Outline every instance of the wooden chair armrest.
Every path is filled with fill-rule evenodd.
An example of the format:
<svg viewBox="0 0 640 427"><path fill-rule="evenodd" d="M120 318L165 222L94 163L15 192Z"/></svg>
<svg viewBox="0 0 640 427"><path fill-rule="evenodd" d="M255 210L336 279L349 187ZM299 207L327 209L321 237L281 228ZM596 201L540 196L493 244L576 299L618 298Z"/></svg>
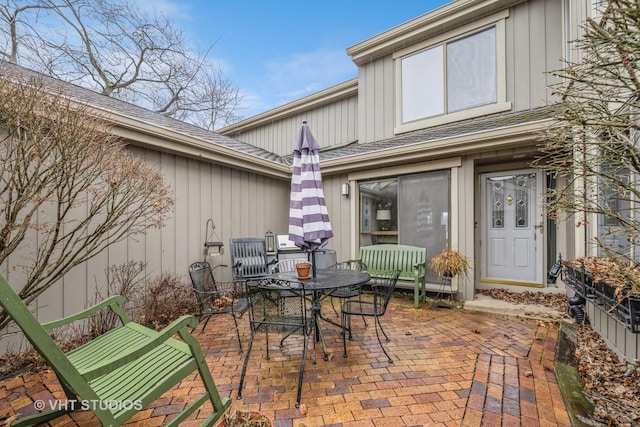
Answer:
<svg viewBox="0 0 640 427"><path fill-rule="evenodd" d="M44 323L41 324L44 329L48 330L74 322L74 321L81 320L107 307L111 308L113 312L119 316L123 324L129 322L130 320L124 311L121 306L125 301L124 297L118 295L114 295L86 309L72 315L56 320Z"/></svg>
<svg viewBox="0 0 640 427"><path fill-rule="evenodd" d="M148 334L151 340L141 347L135 350L125 354L116 359L92 366L91 370L81 372L82 376L89 381L104 375L137 359L163 344L177 334L182 335L182 331L187 331L187 328L193 329L197 326L198 320L194 316L188 315L183 315L158 332L152 330L145 327L139 327L142 329L148 329Z"/></svg>

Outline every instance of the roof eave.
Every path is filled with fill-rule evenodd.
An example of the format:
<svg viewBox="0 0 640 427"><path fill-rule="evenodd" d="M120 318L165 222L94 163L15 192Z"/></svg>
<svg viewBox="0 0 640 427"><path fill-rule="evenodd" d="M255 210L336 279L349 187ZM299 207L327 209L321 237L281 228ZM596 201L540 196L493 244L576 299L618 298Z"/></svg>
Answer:
<svg viewBox="0 0 640 427"><path fill-rule="evenodd" d="M126 140L129 144L146 147L208 161L225 166L260 173L277 179L290 179L290 169L287 165L210 142L169 129L163 128L123 115L110 111L98 110L105 114L114 126L112 132Z"/></svg>
<svg viewBox="0 0 640 427"><path fill-rule="evenodd" d="M231 137L255 128L271 124L272 122L276 121L299 114L303 112L312 110L324 105L338 101L358 94L358 78L354 78L321 91L296 100L265 112L216 130L219 134Z"/></svg>
<svg viewBox="0 0 640 427"><path fill-rule="evenodd" d="M410 144L399 147L387 148L375 151L326 160L321 163L323 175L332 175L357 171L366 169L387 167L397 165L406 164L409 157L412 163L451 156L465 155L504 148L514 148L529 145L535 140L542 130L546 129L552 122L552 118L537 121L467 134Z"/></svg>
<svg viewBox="0 0 640 427"><path fill-rule="evenodd" d="M526 0L457 0L442 6L430 12L420 16L347 48L347 53L357 65L362 65L391 53L395 51L442 33L448 30L520 3Z"/></svg>

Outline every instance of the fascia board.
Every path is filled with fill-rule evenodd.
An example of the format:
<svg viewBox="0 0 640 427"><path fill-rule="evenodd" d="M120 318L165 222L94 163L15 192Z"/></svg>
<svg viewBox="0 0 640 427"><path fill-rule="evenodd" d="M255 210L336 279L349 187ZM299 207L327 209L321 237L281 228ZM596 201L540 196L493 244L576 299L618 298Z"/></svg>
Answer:
<svg viewBox="0 0 640 427"><path fill-rule="evenodd" d="M290 166L221 145L184 134L168 128L146 122L128 115L119 113L111 109L104 108L90 104L76 98L63 94L56 94L69 101L71 108L84 108L87 112L108 123L113 134L123 138L125 143L132 145L136 145L211 161L232 168L245 170L274 178L289 179L291 175Z"/></svg>
<svg viewBox="0 0 640 427"><path fill-rule="evenodd" d="M217 130L218 133L229 136L240 133L254 128L272 124L275 121L281 120L287 117L293 116L302 112L316 109L321 106L341 100L349 97L358 95L358 77L347 81L310 95L291 102L259 114Z"/></svg>
<svg viewBox="0 0 640 427"><path fill-rule="evenodd" d="M362 65L400 49L450 30L461 25L474 21L488 14L503 10L526 0L459 0L454 1L432 11L347 48L347 54L351 56L354 63L358 65Z"/></svg>
<svg viewBox="0 0 640 427"><path fill-rule="evenodd" d="M107 120L113 125L112 130L114 134L123 138L127 144L137 145L194 158L208 160L224 166L256 172L275 178L290 179L290 167L273 161L236 150L165 128L161 127L109 111L94 108L98 116Z"/></svg>
<svg viewBox="0 0 640 427"><path fill-rule="evenodd" d="M270 160L254 156L191 137L180 135L179 141L176 137L169 137L165 134L156 134L146 133L122 127L115 127L113 132L132 145L150 148L156 150L205 161L232 168L256 173L274 178L288 180L292 174L290 166L274 162Z"/></svg>
<svg viewBox="0 0 640 427"><path fill-rule="evenodd" d="M494 130L489 130L437 140L433 140L361 154L343 157L322 162L321 166L323 175L329 175L353 172L359 170L388 167L405 163L430 160L441 157L456 156L504 148L517 147L530 144L534 141L542 130L547 128L553 119L546 119L521 125L516 125Z"/></svg>

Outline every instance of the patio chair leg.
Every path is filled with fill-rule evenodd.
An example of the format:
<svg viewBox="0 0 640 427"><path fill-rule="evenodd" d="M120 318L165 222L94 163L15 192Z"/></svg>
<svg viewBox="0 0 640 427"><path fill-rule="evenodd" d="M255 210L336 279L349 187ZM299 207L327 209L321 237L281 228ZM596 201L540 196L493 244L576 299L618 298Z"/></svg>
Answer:
<svg viewBox="0 0 640 427"><path fill-rule="evenodd" d="M376 335L379 343L384 353L388 359L388 363L393 363L393 361L387 352L383 345L378 331L378 326L382 331L382 327L379 323L378 317L376 315L374 324L375 324ZM389 340L385 333L385 335L387 339L388 342ZM384 330L383 333L384 335Z"/></svg>
<svg viewBox="0 0 640 427"><path fill-rule="evenodd" d="M212 316L207 315L206 318L206 320L203 325L201 329L200 333L203 333L208 323ZM204 316L203 315L200 319L200 322L202 322Z"/></svg>
<svg viewBox="0 0 640 427"><path fill-rule="evenodd" d="M346 340L347 336L347 330L349 330L349 335L351 340L351 333L350 329L347 325L349 315L343 312L342 313L342 322L341 320L342 327L343 349L343 357L348 357Z"/></svg>
<svg viewBox="0 0 640 427"><path fill-rule="evenodd" d="M387 335L382 327L381 322L380 324L379 319L378 317L374 318L376 319L377 323L385 338L388 343L390 340L390 339Z"/></svg>
<svg viewBox="0 0 640 427"><path fill-rule="evenodd" d="M232 314L232 316L234 320L236 332L240 350L240 353L244 352L243 351L241 339L239 330L238 325L237 318L236 316Z"/></svg>
<svg viewBox="0 0 640 427"><path fill-rule="evenodd" d="M308 346L308 342L310 334L304 334L304 341L302 358L298 382L297 398L295 407L298 408L300 407L301 396L302 390L302 384L304 375L304 371L305 365ZM314 341L314 350L315 348L315 339ZM315 355L314 358L315 360Z"/></svg>
<svg viewBox="0 0 640 427"><path fill-rule="evenodd" d="M336 309L334 304L333 297L329 296L329 297L331 304L333 310L337 317L339 314Z"/></svg>
<svg viewBox="0 0 640 427"><path fill-rule="evenodd" d="M234 321L235 325L236 332L240 350L240 353L244 352L243 351L240 334L239 331L237 319L232 313L231 315ZM203 333L209 321L211 320L212 316L208 315L210 316L206 316L206 320L203 325L200 331L200 334ZM200 322L203 322L202 321L205 316L200 317Z"/></svg>
<svg viewBox="0 0 640 427"><path fill-rule="evenodd" d="M331 298L331 304L333 309L337 316L339 316L339 314L336 309L333 302L333 298ZM365 328L367 326L368 326L366 319L366 318L363 314L361 317L364 323ZM343 303L341 299L341 307Z"/></svg>
<svg viewBox="0 0 640 427"><path fill-rule="evenodd" d="M269 349L269 339L268 330L268 326L267 326L265 331L266 347L266 360L270 360Z"/></svg>
<svg viewBox="0 0 640 427"><path fill-rule="evenodd" d="M247 351L243 365L240 382L239 386L238 391L237 399L242 399L242 393L246 371L248 364L249 358L251 353L253 342L256 333L257 332L253 331L249 342Z"/></svg>

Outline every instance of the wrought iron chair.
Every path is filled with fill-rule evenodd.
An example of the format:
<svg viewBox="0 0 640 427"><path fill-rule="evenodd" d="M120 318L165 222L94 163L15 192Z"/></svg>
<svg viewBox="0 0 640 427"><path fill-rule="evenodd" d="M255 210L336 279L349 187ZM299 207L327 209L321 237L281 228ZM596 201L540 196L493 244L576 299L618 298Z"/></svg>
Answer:
<svg viewBox="0 0 640 427"><path fill-rule="evenodd" d="M382 343L378 329L381 331L387 342L389 338L380 324L380 319L386 312L387 307L395 289L401 270L394 270L392 271L382 272L372 279L371 290L371 294L362 295L358 300L351 299L342 304L341 309L342 317L344 357L347 357L346 337L348 330L349 339L352 340L351 320L351 316L355 315L358 316L373 317L377 338L384 353L387 357L389 363L393 363L393 361L387 352Z"/></svg>
<svg viewBox="0 0 640 427"><path fill-rule="evenodd" d="M338 316L339 314L333 302L333 298L337 298L341 300L341 306L345 301L345 300L359 296L361 291L361 286L350 286L334 290L326 294L327 297L331 297L331 304L334 311ZM330 265L328 269L356 270L357 271L367 271L367 267L366 264L359 260L349 260ZM363 317L366 326L367 324L365 318Z"/></svg>
<svg viewBox="0 0 640 427"><path fill-rule="evenodd" d="M233 279L236 280L259 277L263 277L270 274L270 264L274 263L275 259L270 263L267 256L265 238L232 238L230 241L230 247L231 265L233 269Z"/></svg>
<svg viewBox="0 0 640 427"><path fill-rule="evenodd" d="M250 301L249 320L250 318L251 335L242 370L237 399L241 399L247 367L256 334L264 332L266 337L266 359L269 360L269 333L283 334L288 337L293 334L302 335L304 343L299 373L296 407L300 405L303 378L308 345L313 328L314 320L310 308L310 303L306 297L304 283L293 281L280 280L272 278L258 278L246 280L246 292Z"/></svg>
<svg viewBox="0 0 640 427"><path fill-rule="evenodd" d="M310 262L305 258L301 258L299 259L285 259L277 262L271 266L271 273L290 272L296 272L296 263L306 262Z"/></svg>
<svg viewBox="0 0 640 427"><path fill-rule="evenodd" d="M203 332L208 322L213 316L226 314L231 316L234 320L240 351L242 353L242 346L237 319L245 313L249 308L249 303L244 293L245 291L242 281L236 280L228 282L215 281L212 268L208 262L194 262L189 268L189 273L192 283L194 293L198 303L200 322L206 318L201 331Z"/></svg>

